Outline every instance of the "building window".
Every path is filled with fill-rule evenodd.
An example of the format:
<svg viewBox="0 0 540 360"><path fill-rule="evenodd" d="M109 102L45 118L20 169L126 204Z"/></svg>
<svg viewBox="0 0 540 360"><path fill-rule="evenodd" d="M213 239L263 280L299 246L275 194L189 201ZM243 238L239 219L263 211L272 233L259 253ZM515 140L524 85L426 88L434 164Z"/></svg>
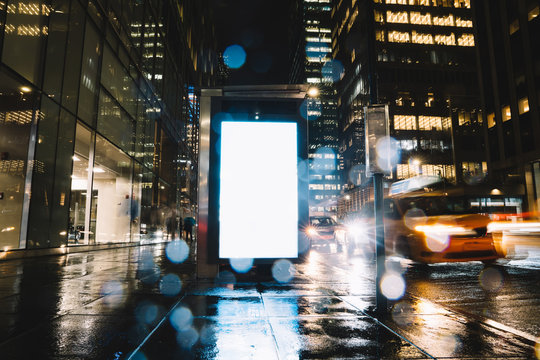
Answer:
<svg viewBox="0 0 540 360"><path fill-rule="evenodd" d="M397 130L415 130L417 129L416 122L416 116L412 115L394 115L394 129Z"/></svg>
<svg viewBox="0 0 540 360"><path fill-rule="evenodd" d="M387 22L390 23L408 23L408 12L404 11L401 12L397 12L387 11L386 16Z"/></svg>
<svg viewBox="0 0 540 360"><path fill-rule="evenodd" d="M456 44L455 37L456 36L452 33L448 35L443 35L441 34L435 35L435 43L438 45L447 45L452 46Z"/></svg>
<svg viewBox="0 0 540 360"><path fill-rule="evenodd" d="M410 34L407 32L392 31L388 33L388 41L390 42L405 43L409 43L410 41Z"/></svg>
<svg viewBox="0 0 540 360"><path fill-rule="evenodd" d="M454 18L452 14L450 14L446 16L434 16L433 19L433 25L440 26L454 26Z"/></svg>
<svg viewBox="0 0 540 360"><path fill-rule="evenodd" d="M474 36L473 34L463 34L462 36L458 38L458 45L461 46L469 46L473 47L475 45Z"/></svg>
<svg viewBox="0 0 540 360"><path fill-rule="evenodd" d="M540 6L537 6L528 12L528 20L530 21L539 16L540 14Z"/></svg>
<svg viewBox="0 0 540 360"><path fill-rule="evenodd" d="M418 117L419 129L422 130L442 130L442 121L441 117L433 116L427 116L421 115Z"/></svg>
<svg viewBox="0 0 540 360"><path fill-rule="evenodd" d="M412 41L413 43L422 44L433 44L433 36L430 34L422 33L418 33L414 31L412 31Z"/></svg>
<svg viewBox="0 0 540 360"><path fill-rule="evenodd" d="M430 13L423 14L419 12L410 12L410 22L411 24L424 25L430 25L432 24L431 15Z"/></svg>
<svg viewBox="0 0 540 360"><path fill-rule="evenodd" d="M469 20L458 17L456 17L456 21L455 22L457 27L473 27L473 23L472 20Z"/></svg>
<svg viewBox="0 0 540 360"><path fill-rule="evenodd" d="M511 113L510 106L506 106L502 108L502 118L503 122L505 122L509 120L511 120Z"/></svg>
<svg viewBox="0 0 540 360"><path fill-rule="evenodd" d="M519 20L517 19L513 21L509 24L509 34L511 35L515 33L519 30L520 26L519 25Z"/></svg>
<svg viewBox="0 0 540 360"><path fill-rule="evenodd" d="M491 113L487 115L487 118L488 128L491 128L495 126L495 114L493 113Z"/></svg>
<svg viewBox="0 0 540 360"><path fill-rule="evenodd" d="M526 97L521 99L518 102L519 113L520 115L529 111L529 105L528 98Z"/></svg>

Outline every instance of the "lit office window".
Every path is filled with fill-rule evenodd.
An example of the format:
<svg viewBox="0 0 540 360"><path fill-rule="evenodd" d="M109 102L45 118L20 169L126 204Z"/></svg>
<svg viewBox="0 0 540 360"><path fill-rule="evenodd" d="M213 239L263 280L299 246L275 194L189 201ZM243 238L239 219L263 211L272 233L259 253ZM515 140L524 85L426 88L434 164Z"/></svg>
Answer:
<svg viewBox="0 0 540 360"><path fill-rule="evenodd" d="M458 45L461 46L469 46L473 47L475 45L474 36L473 34L462 34L462 36L458 38Z"/></svg>
<svg viewBox="0 0 540 360"><path fill-rule="evenodd" d="M519 24L519 20L517 19L513 21L509 24L509 34L511 35L517 32L520 28Z"/></svg>
<svg viewBox="0 0 540 360"><path fill-rule="evenodd" d="M487 120L488 128L490 128L494 127L496 123L495 122L495 114L493 113L491 113L487 115Z"/></svg>
<svg viewBox="0 0 540 360"><path fill-rule="evenodd" d="M510 106L506 106L501 109L502 113L502 118L503 122L505 122L509 120L511 120L511 111Z"/></svg>
<svg viewBox="0 0 540 360"><path fill-rule="evenodd" d="M452 33L448 35L440 35L442 34L435 35L435 44L442 45L447 45L451 46L456 45L455 37L454 33Z"/></svg>
<svg viewBox="0 0 540 360"><path fill-rule="evenodd" d="M470 112L460 111L458 115L458 120L459 126L468 125L470 125L471 121L470 120Z"/></svg>
<svg viewBox="0 0 540 360"><path fill-rule="evenodd" d="M528 12L528 21L530 21L539 16L540 14L540 6L537 6Z"/></svg>
<svg viewBox="0 0 540 360"><path fill-rule="evenodd" d="M387 11L386 16L388 24L389 23L408 23L408 14L406 11L398 12Z"/></svg>
<svg viewBox="0 0 540 360"><path fill-rule="evenodd" d="M413 43L422 44L433 44L433 37L431 34L421 33L417 33L416 31L412 31L412 41Z"/></svg>
<svg viewBox="0 0 540 360"><path fill-rule="evenodd" d="M459 8L470 8L471 6L470 0L455 0L454 3L454 7Z"/></svg>
<svg viewBox="0 0 540 360"><path fill-rule="evenodd" d="M433 19L433 25L442 26L454 26L454 18L452 14L448 14L450 15L442 16L434 16Z"/></svg>
<svg viewBox="0 0 540 360"><path fill-rule="evenodd" d="M473 27L473 23L472 20L463 19L459 17L457 17L455 22L457 27Z"/></svg>
<svg viewBox="0 0 540 360"><path fill-rule="evenodd" d="M384 42L385 40L385 31L383 30L377 30L375 33L376 42L377 41Z"/></svg>
<svg viewBox="0 0 540 360"><path fill-rule="evenodd" d="M442 129L445 130L450 130L452 127L451 122L451 118L449 117L444 117L441 119L442 125Z"/></svg>
<svg viewBox="0 0 540 360"><path fill-rule="evenodd" d="M417 148L417 143L416 139L410 139L406 140L401 140L399 141L399 145L402 150L407 151L416 150Z"/></svg>
<svg viewBox="0 0 540 360"><path fill-rule="evenodd" d="M394 115L394 129L397 130L415 130L417 129L416 122L416 117L413 115Z"/></svg>
<svg viewBox="0 0 540 360"><path fill-rule="evenodd" d="M420 130L442 130L442 119L441 117L433 116L428 116L420 115L418 118L418 125Z"/></svg>
<svg viewBox="0 0 540 360"><path fill-rule="evenodd" d="M405 43L409 43L410 41L410 33L406 32L393 31L388 33L388 42Z"/></svg>
<svg viewBox="0 0 540 360"><path fill-rule="evenodd" d="M411 12L410 15L410 23L412 24L425 25L430 25L432 24L431 15L430 13L423 14L419 12Z"/></svg>
<svg viewBox="0 0 540 360"><path fill-rule="evenodd" d="M380 12L375 10L374 12L374 16L375 22L384 23L384 17L383 13Z"/></svg>
<svg viewBox="0 0 540 360"><path fill-rule="evenodd" d="M520 115L529 111L529 105L528 98L526 97L521 99L520 99L518 103L519 113Z"/></svg>

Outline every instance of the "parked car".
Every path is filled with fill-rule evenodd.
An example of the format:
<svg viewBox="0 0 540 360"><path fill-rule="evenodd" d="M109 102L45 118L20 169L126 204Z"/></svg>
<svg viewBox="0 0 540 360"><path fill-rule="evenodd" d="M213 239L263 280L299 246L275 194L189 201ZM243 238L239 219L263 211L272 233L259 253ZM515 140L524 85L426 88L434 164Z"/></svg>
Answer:
<svg viewBox="0 0 540 360"><path fill-rule="evenodd" d="M311 243L311 247L326 246L333 244L337 246L340 251L343 247L343 242L345 238L345 227L329 216L310 216L310 225L306 228L306 232Z"/></svg>

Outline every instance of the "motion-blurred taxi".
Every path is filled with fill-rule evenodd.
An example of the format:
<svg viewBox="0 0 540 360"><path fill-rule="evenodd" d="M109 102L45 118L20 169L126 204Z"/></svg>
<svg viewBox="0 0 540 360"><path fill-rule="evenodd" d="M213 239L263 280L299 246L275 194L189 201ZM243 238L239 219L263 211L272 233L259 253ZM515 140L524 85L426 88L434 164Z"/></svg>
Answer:
<svg viewBox="0 0 540 360"><path fill-rule="evenodd" d="M512 259L520 258L526 255L526 248L540 248L540 217L538 213L522 213L520 214L495 214L491 217L495 220L488 225L488 231L492 236L495 247L498 253L507 258Z"/></svg>
<svg viewBox="0 0 540 360"><path fill-rule="evenodd" d="M420 189L415 191L411 191L394 194L384 200L384 220L385 246L387 255L396 254L421 263L430 263L472 261L492 262L504 256L496 251L491 234L487 232L487 227L490 222L489 216L475 213L463 197L451 196L444 190L427 191ZM362 249L363 254L374 250L375 229L374 208L373 202L367 202L358 214L356 221L349 224L351 228L356 226L356 231L349 231L347 236L353 236L355 247ZM355 233L362 236L354 236Z"/></svg>

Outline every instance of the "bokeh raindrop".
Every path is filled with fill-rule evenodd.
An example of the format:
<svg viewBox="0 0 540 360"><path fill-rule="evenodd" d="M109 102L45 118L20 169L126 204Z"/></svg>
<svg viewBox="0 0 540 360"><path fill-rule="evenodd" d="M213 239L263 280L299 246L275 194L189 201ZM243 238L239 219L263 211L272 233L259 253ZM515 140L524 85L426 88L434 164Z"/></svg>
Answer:
<svg viewBox="0 0 540 360"><path fill-rule="evenodd" d="M110 307L114 307L120 305L123 301L123 287L121 283L117 281L109 281L104 283L101 289L101 295L102 293L104 303Z"/></svg>
<svg viewBox="0 0 540 360"><path fill-rule="evenodd" d="M148 301L144 301L137 306L135 310L135 316L139 323L146 324L151 324L155 322L157 318L159 310L157 305L153 303Z"/></svg>
<svg viewBox="0 0 540 360"><path fill-rule="evenodd" d="M330 148L326 147L322 147L317 149L312 160L310 169L312 173L324 175L330 174L336 171L337 167L337 156L334 150Z"/></svg>
<svg viewBox="0 0 540 360"><path fill-rule="evenodd" d="M324 64L321 71L322 71L323 78L325 82L331 82L333 83L339 81L343 77L344 73L344 67L339 60L330 60Z"/></svg>
<svg viewBox="0 0 540 360"><path fill-rule="evenodd" d="M169 260L174 263L181 263L185 261L189 255L189 247L185 241L180 239L181 240L175 240L167 244L166 249L166 255Z"/></svg>
<svg viewBox="0 0 540 360"><path fill-rule="evenodd" d="M247 272L252 268L253 264L253 259L245 258L231 258L230 261L231 268L238 273L245 273Z"/></svg>
<svg viewBox="0 0 540 360"><path fill-rule="evenodd" d="M398 324L402 326L409 326L414 324L415 318L415 314L413 306L408 302L404 301L400 301L393 306L391 315L394 321Z"/></svg>
<svg viewBox="0 0 540 360"><path fill-rule="evenodd" d="M219 273L215 280L216 283L219 284L235 284L236 282L236 278L234 274L232 272L228 271L223 271Z"/></svg>
<svg viewBox="0 0 540 360"><path fill-rule="evenodd" d="M320 100L316 99L308 98L301 103L299 111L301 116L305 119L309 121L314 121L318 119L321 115L322 111L322 104Z"/></svg>
<svg viewBox="0 0 540 360"><path fill-rule="evenodd" d="M377 165L382 169L387 172L391 172L394 167L396 166L400 159L400 153L401 155L399 144L396 140L389 136L385 136L378 140L376 145L377 157Z"/></svg>
<svg viewBox="0 0 540 360"><path fill-rule="evenodd" d="M169 318L171 324L176 331L179 332L186 330L190 328L193 322L193 316L191 310L186 307L182 306L173 310Z"/></svg>
<svg viewBox="0 0 540 360"><path fill-rule="evenodd" d="M182 283L180 279L177 275L173 274L166 274L161 280L159 285L161 293L166 296L174 296L180 293L182 287Z"/></svg>
<svg viewBox="0 0 540 360"><path fill-rule="evenodd" d="M499 270L493 267L489 267L482 270L479 275L479 281L481 286L486 290L491 292L499 290L503 284L503 276Z"/></svg>
<svg viewBox="0 0 540 360"><path fill-rule="evenodd" d="M381 280L381 285L380 283L381 291L384 296L391 300L395 300L399 299L404 295L405 291L405 282L403 278L400 274L394 273L389 272L384 275Z"/></svg>
<svg viewBox="0 0 540 360"><path fill-rule="evenodd" d="M176 338L177 342L182 348L189 349L194 346L197 342L199 338L199 335L197 331L192 327L188 327L187 329L184 329L178 332Z"/></svg>
<svg viewBox="0 0 540 360"><path fill-rule="evenodd" d="M239 45L234 44L227 47L224 52L223 56L224 60L226 66L233 69L237 69L243 66L246 60L246 53L243 47Z"/></svg>
<svg viewBox="0 0 540 360"><path fill-rule="evenodd" d="M272 274L275 280L281 283L285 283L290 281L294 276L296 274L296 270L294 266L291 261L284 259L279 260L275 261L272 267Z"/></svg>

